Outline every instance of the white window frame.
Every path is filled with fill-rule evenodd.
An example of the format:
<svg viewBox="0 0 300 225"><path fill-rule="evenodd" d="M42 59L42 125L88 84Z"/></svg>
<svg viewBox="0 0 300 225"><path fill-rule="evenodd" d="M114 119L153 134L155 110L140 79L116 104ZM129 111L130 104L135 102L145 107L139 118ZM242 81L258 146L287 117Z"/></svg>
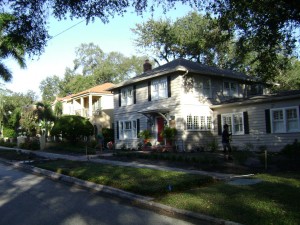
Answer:
<svg viewBox="0 0 300 225"><path fill-rule="evenodd" d="M137 139L137 121L135 120L125 120L123 121L119 121L119 139L122 140Z"/></svg>
<svg viewBox="0 0 300 225"><path fill-rule="evenodd" d="M212 98L211 84L211 80L212 79L203 77L195 76L194 79L194 84L193 91L196 96L202 96L208 98Z"/></svg>
<svg viewBox="0 0 300 225"><path fill-rule="evenodd" d="M186 118L186 130L191 131L211 131L213 128L212 119L212 115L207 115L191 114L187 114L185 118Z"/></svg>
<svg viewBox="0 0 300 225"><path fill-rule="evenodd" d="M299 111L299 107L297 106L293 106L291 107L275 108L270 110L271 126L272 133L285 133L300 132L300 126ZM297 117L289 119L288 111L292 110L297 113L292 114ZM293 125L297 125L293 128L289 128L289 121L295 121ZM275 118L274 117L276 112L280 113L281 117L277 119ZM278 124L281 124L281 128L277 127L280 125Z"/></svg>
<svg viewBox="0 0 300 225"><path fill-rule="evenodd" d="M132 105L133 103L133 88L131 85L130 87L122 88L121 91L121 106L123 106Z"/></svg>
<svg viewBox="0 0 300 225"><path fill-rule="evenodd" d="M243 112L237 112L235 113L229 113L223 114L221 115L221 119L222 129L225 124L227 124L229 129L229 133L232 133L232 135L243 135L245 134L244 123L244 117Z"/></svg>
<svg viewBox="0 0 300 225"><path fill-rule="evenodd" d="M226 96L233 97L237 97L239 96L238 83L236 82L228 81L224 81L223 84L223 95ZM228 87L226 87L227 85L225 84L228 84Z"/></svg>
<svg viewBox="0 0 300 225"><path fill-rule="evenodd" d="M151 99L154 100L163 99L168 98L168 82L166 76L165 78L157 79L151 81Z"/></svg>

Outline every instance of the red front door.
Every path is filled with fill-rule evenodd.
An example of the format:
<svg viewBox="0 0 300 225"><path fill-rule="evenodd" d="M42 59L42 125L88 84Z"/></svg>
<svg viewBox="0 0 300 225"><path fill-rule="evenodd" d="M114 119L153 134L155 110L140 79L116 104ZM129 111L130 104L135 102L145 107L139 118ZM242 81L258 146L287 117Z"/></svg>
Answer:
<svg viewBox="0 0 300 225"><path fill-rule="evenodd" d="M163 131L164 127L164 119L162 117L158 117L157 119L156 117L157 132L157 141L161 143L163 143L164 139L160 136L160 133Z"/></svg>

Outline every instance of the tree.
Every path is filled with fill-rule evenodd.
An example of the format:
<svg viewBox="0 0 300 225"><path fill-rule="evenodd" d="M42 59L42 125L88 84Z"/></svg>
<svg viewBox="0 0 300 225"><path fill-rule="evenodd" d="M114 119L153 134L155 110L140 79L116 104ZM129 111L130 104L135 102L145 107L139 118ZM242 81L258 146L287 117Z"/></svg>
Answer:
<svg viewBox="0 0 300 225"><path fill-rule="evenodd" d="M177 58L185 58L199 62L208 65L217 65L222 68L228 68L232 59L233 40L229 38L226 32L220 30L216 20L211 18L208 16L203 16L195 12L188 13L188 15L173 22L169 19L156 21L152 19L142 24L137 24L135 28L131 30L137 35L135 42L136 46L142 48L146 52L151 52L159 58L166 61L173 60Z"/></svg>
<svg viewBox="0 0 300 225"><path fill-rule="evenodd" d="M80 137L93 135L94 129L93 125L89 122L89 120L83 117L79 116L70 115L66 115L59 118L55 123L52 129L51 130L51 135L55 136L60 135L68 140L72 142L77 142Z"/></svg>
<svg viewBox="0 0 300 225"><path fill-rule="evenodd" d="M236 47L239 48L240 57L247 56L249 52L256 53L254 60L258 62L256 71L259 73L267 69L267 75L272 76L276 71L276 62L279 53L286 57L292 55L299 41L296 30L299 26L300 20L300 5L297 1L281 0L244 1L236 0L212 0L208 1L204 0L200 1L188 0L172 0L150 1L145 0L101 1L95 0L85 1L71 0L67 1L55 0L47 0L43 1L29 0L25 1L19 0L1 0L0 5L2 12L9 12L14 18L6 29L6 32L14 36L17 43L24 43L24 51L29 54L41 54L49 38L47 30L48 17L51 15L58 19L75 18L84 18L88 24L96 18L100 18L105 23L115 15L123 15L130 8L139 14L141 14L149 9L153 11L160 5L166 11L175 7L176 3L185 3L199 10L205 10L212 13L217 17L220 24L224 29L228 30L228 35L237 34L238 39ZM282 63L283 70L286 64Z"/></svg>
<svg viewBox="0 0 300 225"><path fill-rule="evenodd" d="M55 99L55 95L56 97L59 92L59 84L60 80L58 76L55 75L51 77L46 77L46 79L41 81L39 88L42 94L42 98L43 102L53 102Z"/></svg>
<svg viewBox="0 0 300 225"><path fill-rule="evenodd" d="M92 43L87 44L81 44L76 50L76 57L74 60L74 69L66 68L64 76L61 80L56 76L48 77L40 83L40 88L44 100L54 100L57 95L63 97L73 93L77 93L103 83L110 82L117 83L125 80L133 76L142 72L143 68L142 66L146 57L139 57L135 56L127 57L120 53L114 52L104 53L99 46Z"/></svg>
<svg viewBox="0 0 300 225"><path fill-rule="evenodd" d="M293 90L300 89L300 76L299 78L300 70L300 61L295 59L293 59L289 65L288 69L285 71L280 71L275 77L274 81L280 85L276 87L276 89L281 90Z"/></svg>
<svg viewBox="0 0 300 225"><path fill-rule="evenodd" d="M6 13L0 13L0 77L5 81L10 81L12 78L12 74L10 70L6 67L2 61L2 60L6 59L10 57L15 60L17 61L21 68L26 68L25 59L24 60L26 44L17 38L15 34L7 33L6 30L10 23L15 18L11 15Z"/></svg>
<svg viewBox="0 0 300 225"><path fill-rule="evenodd" d="M142 72L142 67L145 57L139 57L135 56L129 57L124 56L123 54L118 52L114 52L104 53L99 46L92 43L87 44L81 44L76 50L76 58L74 61L74 71L82 70L81 74L86 77L92 76L91 80L92 80L97 84L101 84L107 82L112 82L117 83L125 80L129 78L134 74L138 74Z"/></svg>
<svg viewBox="0 0 300 225"><path fill-rule="evenodd" d="M300 18L300 5L297 1L279 0L247 1L231 0L222 0L218 1L210 1L207 5L208 10L218 16L218 21L222 28L228 30L229 35L237 34L237 42L236 46L239 57L243 62L245 56L246 58L250 52L255 53L252 62L257 64L255 70L256 74L260 74L264 73L264 79L273 79L275 74L282 70L287 69L289 56L293 55L297 49L296 44L299 40L296 30L299 30Z"/></svg>

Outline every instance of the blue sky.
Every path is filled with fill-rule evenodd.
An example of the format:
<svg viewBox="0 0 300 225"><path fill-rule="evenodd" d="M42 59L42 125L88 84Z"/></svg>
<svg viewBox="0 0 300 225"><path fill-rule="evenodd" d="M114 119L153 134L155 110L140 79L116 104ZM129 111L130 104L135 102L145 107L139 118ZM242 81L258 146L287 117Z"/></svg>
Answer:
<svg viewBox="0 0 300 225"><path fill-rule="evenodd" d="M19 92L26 93L29 89L40 95L39 86L41 81L45 79L46 77L56 75L62 78L66 67L72 67L75 56L75 48L79 47L81 43L89 43L91 42L97 45L106 53L114 51L120 52L127 56L138 55L133 44L134 35L130 30L130 28L134 28L136 23L144 22L151 18L151 14L147 13L143 16L138 16L133 12L128 12L123 17L117 16L111 19L109 23L104 24L99 20L87 25L83 22L50 40L47 45L44 52L40 57L36 57L32 60L27 60L27 69L20 69L18 65L12 60L8 60L4 61L13 73L13 82L5 83L5 87L15 92ZM49 25L49 32L52 37L76 24L82 20L70 20L58 21L54 19L51 19ZM189 6L179 5L176 8L170 11L165 15L161 13L161 10L156 10L154 14L154 19L164 18L168 17L174 19L185 16L191 9Z"/></svg>

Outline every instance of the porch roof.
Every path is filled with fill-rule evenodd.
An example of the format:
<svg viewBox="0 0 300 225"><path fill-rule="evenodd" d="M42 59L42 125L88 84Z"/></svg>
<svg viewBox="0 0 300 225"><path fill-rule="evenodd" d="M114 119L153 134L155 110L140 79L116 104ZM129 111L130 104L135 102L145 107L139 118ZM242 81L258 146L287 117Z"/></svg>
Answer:
<svg viewBox="0 0 300 225"><path fill-rule="evenodd" d="M138 111L138 113L145 114L161 113L168 113L170 110L167 108L166 107L153 105L153 106L148 107L142 110Z"/></svg>

